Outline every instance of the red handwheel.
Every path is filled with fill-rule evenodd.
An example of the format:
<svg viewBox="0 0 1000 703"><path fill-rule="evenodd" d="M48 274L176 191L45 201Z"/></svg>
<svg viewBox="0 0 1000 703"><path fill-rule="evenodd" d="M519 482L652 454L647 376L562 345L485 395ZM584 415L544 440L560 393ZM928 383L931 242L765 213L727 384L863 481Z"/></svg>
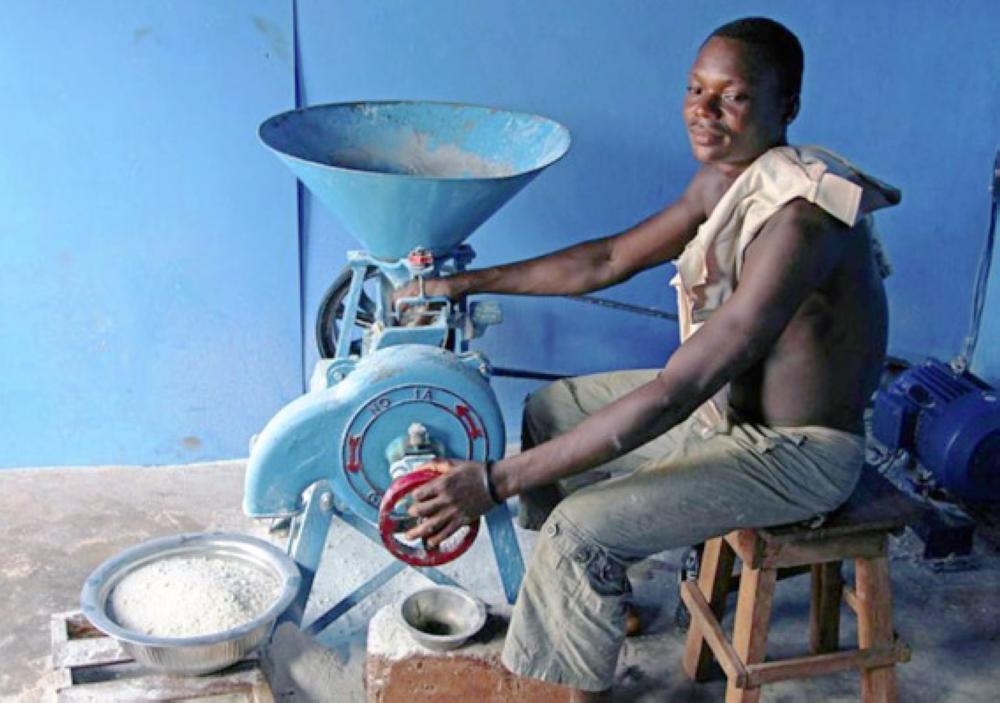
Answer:
<svg viewBox="0 0 1000 703"><path fill-rule="evenodd" d="M390 553L406 563L416 567L437 566L454 560L466 552L477 537L479 526L479 520L464 528L436 548L409 544L398 539L396 535L412 527L413 518L395 513L395 508L403 499L420 486L440 477L441 473L428 469L422 469L401 477L392 482L384 495L380 505L378 525L382 541ZM458 539L464 529L466 535ZM451 546L452 541L457 541L457 545Z"/></svg>

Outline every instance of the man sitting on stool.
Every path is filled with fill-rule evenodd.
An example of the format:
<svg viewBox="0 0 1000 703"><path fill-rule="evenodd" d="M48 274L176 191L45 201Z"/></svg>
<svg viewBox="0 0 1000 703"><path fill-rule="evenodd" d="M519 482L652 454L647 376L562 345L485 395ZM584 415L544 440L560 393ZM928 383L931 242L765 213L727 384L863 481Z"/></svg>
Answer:
<svg viewBox="0 0 1000 703"><path fill-rule="evenodd" d="M456 299L472 293L575 295L614 285L649 267L676 260L682 343L660 371L617 372L559 381L530 396L525 411L524 452L490 465L460 461L435 461L443 476L416 491L412 512L424 519L407 537L425 538L432 547L503 499L520 494L523 525L541 530L510 624L502 660L513 672L573 687L575 700L602 700L610 689L625 630L626 566L653 554L703 541L741 527L760 527L803 520L836 508L852 493L864 459L863 410L878 381L886 347L887 313L882 278L887 271L867 213L898 202L900 194L825 150L788 146L785 132L798 113L803 54L797 38L782 25L764 18L747 18L721 26L703 44L690 71L683 113L693 154L702 165L679 200L620 234L590 241L539 258L427 281L427 293Z"/></svg>

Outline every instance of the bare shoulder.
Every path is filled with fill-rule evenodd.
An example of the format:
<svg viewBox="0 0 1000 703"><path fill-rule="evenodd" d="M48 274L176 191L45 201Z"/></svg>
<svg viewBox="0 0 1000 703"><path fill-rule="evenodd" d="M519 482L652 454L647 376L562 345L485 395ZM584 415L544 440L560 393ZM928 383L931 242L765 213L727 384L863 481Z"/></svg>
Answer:
<svg viewBox="0 0 1000 703"><path fill-rule="evenodd" d="M802 198L795 198L784 205L769 219L762 230L762 234L771 231L783 231L810 236L820 236L826 233L842 233L847 231L849 227L829 214L822 208Z"/></svg>
<svg viewBox="0 0 1000 703"><path fill-rule="evenodd" d="M838 257L847 239L844 235L851 229L832 216L820 207L801 198L796 198L782 206L765 224L757 236L744 252L744 263L749 263L751 258L764 250L768 250L777 255L787 256L797 249L806 249L810 256L823 258Z"/></svg>
<svg viewBox="0 0 1000 703"><path fill-rule="evenodd" d="M751 278L756 275L773 276L789 276L793 271L815 282L825 280L843 258L846 244L852 239L845 235L850 229L818 206L799 198L785 204L765 224L758 235L743 253L743 279Z"/></svg>
<svg viewBox="0 0 1000 703"><path fill-rule="evenodd" d="M707 218L733 182L733 178L728 178L714 168L707 166L702 166L689 183L683 197L688 202L690 207L696 209L703 218Z"/></svg>

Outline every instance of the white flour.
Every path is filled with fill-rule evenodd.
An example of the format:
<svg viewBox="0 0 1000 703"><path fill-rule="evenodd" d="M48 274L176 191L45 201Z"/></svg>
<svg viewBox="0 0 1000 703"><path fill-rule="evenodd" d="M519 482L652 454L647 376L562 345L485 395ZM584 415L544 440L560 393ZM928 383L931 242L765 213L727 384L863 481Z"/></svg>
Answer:
<svg viewBox="0 0 1000 703"><path fill-rule="evenodd" d="M247 623L276 601L281 585L276 577L260 568L235 559L203 557L170 557L150 563L127 575L113 590L109 598L111 616L121 626L153 636L166 637L185 637L216 633Z"/></svg>
<svg viewBox="0 0 1000 703"><path fill-rule="evenodd" d="M474 152L464 151L456 145L448 143L433 145L428 135L420 132L412 132L401 138L389 140L392 144L375 143L364 147L349 147L339 148L330 154L329 163L339 167L367 171L411 175L438 178L490 178L510 176L516 172L512 164L491 160Z"/></svg>

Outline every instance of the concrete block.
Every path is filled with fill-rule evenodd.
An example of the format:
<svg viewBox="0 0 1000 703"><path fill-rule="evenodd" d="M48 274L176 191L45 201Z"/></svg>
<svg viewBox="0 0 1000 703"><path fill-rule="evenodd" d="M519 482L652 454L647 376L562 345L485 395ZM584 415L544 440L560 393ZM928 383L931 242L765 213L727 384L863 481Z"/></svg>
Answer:
<svg viewBox="0 0 1000 703"><path fill-rule="evenodd" d="M510 611L502 607L491 607L486 626L478 635L459 648L443 652L434 651L417 644L408 634L398 615L398 603L381 608L370 622L368 631L365 682L367 703L413 703L417 701L433 701L437 703L510 703L569 703L569 691L565 687L516 676L505 669L500 660Z"/></svg>

